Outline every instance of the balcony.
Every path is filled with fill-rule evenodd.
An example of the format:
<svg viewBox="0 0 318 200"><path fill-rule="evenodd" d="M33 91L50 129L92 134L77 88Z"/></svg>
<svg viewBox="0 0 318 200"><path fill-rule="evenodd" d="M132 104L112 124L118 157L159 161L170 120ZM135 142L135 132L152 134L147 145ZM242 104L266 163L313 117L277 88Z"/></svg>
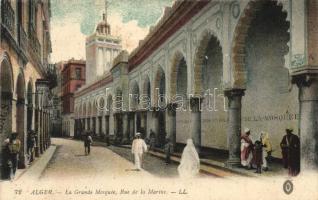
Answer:
<svg viewBox="0 0 318 200"><path fill-rule="evenodd" d="M9 0L2 0L1 7L2 23L8 30L11 34L12 35L14 35L15 23L15 14L13 9Z"/></svg>

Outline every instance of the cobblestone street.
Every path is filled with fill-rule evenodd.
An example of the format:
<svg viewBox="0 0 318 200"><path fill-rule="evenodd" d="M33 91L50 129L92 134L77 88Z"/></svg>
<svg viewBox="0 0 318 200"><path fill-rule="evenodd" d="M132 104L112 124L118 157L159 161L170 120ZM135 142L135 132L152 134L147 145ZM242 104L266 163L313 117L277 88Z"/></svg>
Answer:
<svg viewBox="0 0 318 200"><path fill-rule="evenodd" d="M108 177L116 178L121 177L133 176L137 174L144 176L150 176L149 172L143 171L139 172L134 170L134 165L130 162L114 153L110 150L104 147L93 146L91 149L91 153L89 156L85 156L83 143L81 141L77 141L66 139L58 139L54 138L56 139L52 139L52 144L56 145L57 149L51 160L48 165L41 178L43 180L57 177L70 178L74 179L75 178L88 177L92 179L103 176Z"/></svg>

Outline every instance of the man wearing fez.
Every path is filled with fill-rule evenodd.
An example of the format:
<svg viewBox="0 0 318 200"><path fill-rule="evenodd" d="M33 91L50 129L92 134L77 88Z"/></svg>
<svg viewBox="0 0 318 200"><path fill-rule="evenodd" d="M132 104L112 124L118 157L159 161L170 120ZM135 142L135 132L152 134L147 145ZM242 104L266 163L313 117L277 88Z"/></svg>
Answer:
<svg viewBox="0 0 318 200"><path fill-rule="evenodd" d="M286 134L283 138L280 144L282 151L283 163L285 168L288 168L288 171L289 175L294 176L298 175L300 171L300 140L298 136L294 134L293 133L293 129L291 128L287 128L286 130Z"/></svg>

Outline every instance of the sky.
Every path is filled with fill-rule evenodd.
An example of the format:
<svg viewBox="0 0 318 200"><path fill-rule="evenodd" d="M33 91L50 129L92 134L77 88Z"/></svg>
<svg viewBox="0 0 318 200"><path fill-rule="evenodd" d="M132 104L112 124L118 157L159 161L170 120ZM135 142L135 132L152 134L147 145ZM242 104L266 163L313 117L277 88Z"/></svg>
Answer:
<svg viewBox="0 0 318 200"><path fill-rule="evenodd" d="M51 62L57 62L73 58L78 59L85 59L85 38L94 32L97 24L102 20L102 15L105 9L105 0L51 0L51 9L52 13L51 24L51 33L52 47ZM172 5L173 0L108 0L108 22L110 23L112 35L119 36L122 40L122 44L123 48L131 52L146 35L149 31L149 27L153 25L159 20L163 13L164 7Z"/></svg>

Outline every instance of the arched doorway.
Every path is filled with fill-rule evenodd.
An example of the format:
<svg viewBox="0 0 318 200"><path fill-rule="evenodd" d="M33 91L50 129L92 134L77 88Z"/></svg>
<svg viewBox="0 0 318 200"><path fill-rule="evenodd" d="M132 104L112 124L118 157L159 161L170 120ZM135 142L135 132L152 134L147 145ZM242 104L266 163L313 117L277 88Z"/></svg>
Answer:
<svg viewBox="0 0 318 200"><path fill-rule="evenodd" d="M202 35L199 47L196 54L194 71L196 79L195 82L196 93L203 97L201 100L201 142L201 146L216 149L223 150L227 149L227 124L226 101L223 94L222 82L223 78L223 57L222 48L218 39L215 35L208 31L205 31ZM201 154L205 154L207 152L201 152Z"/></svg>
<svg viewBox="0 0 318 200"><path fill-rule="evenodd" d="M160 66L155 76L154 93L155 99L154 105L157 107L155 112L154 127L154 132L156 135L156 142L158 147L163 147L164 143L165 143L166 133L165 112L167 102L166 101L166 82L165 73L164 71Z"/></svg>
<svg viewBox="0 0 318 200"><path fill-rule="evenodd" d="M91 125L92 119L91 120L92 115L92 107L90 102L88 102L87 105L87 130L91 131L92 129L92 123Z"/></svg>
<svg viewBox="0 0 318 200"><path fill-rule="evenodd" d="M148 133L150 133L150 120L151 98L151 88L150 79L148 74L144 80L143 87L143 99L141 103L142 103L142 108L143 112L142 116L143 120L143 124L142 124L144 128L143 129L145 130L145 134L144 137L148 137L149 136Z"/></svg>
<svg viewBox="0 0 318 200"><path fill-rule="evenodd" d="M3 141L8 137L9 137L12 131L12 94L13 88L12 84L13 82L12 67L9 58L6 53L0 57L0 141L1 139L0 146L0 172L1 178L7 178L3 172L3 166L4 162L2 148L3 150Z"/></svg>
<svg viewBox="0 0 318 200"><path fill-rule="evenodd" d="M26 164L26 162L25 164L26 159L24 155L26 154L26 134L25 113L26 109L25 102L25 81L24 76L22 72L21 71L17 78L16 91L17 98L16 107L16 130L18 134L18 138L20 139L21 143L21 149L19 155L19 163L18 167L21 168L25 168Z"/></svg>
<svg viewBox="0 0 318 200"><path fill-rule="evenodd" d="M277 1L260 1L250 5L245 12L253 13L245 20L248 24L244 26L238 26L236 30L236 38L233 55L238 55L238 52L243 52L243 63L238 61L237 56L233 57L234 66L244 66L244 69L234 68L237 70L243 70L246 75L244 81L246 90L245 95L242 100L242 125L251 129L253 139L258 139L260 131L265 131L269 133L273 149L280 149L280 142L284 134L286 128L292 126L294 130L298 130L298 91L296 87L290 84L289 72L285 65L285 61L284 57L288 54L289 48L287 44L290 38L289 30L290 24L286 19L287 15ZM281 151L274 151L272 155L281 159ZM243 49L238 48L240 42Z"/></svg>
<svg viewBox="0 0 318 200"><path fill-rule="evenodd" d="M129 97L131 102L130 107L130 111L131 109L132 113L131 117L133 117L134 125L133 123L134 129L133 133L140 132L142 137L146 136L145 135L145 132L141 126L141 114L139 110L140 97L140 93L139 86L136 80L131 84L132 86L130 90L130 97Z"/></svg>
<svg viewBox="0 0 318 200"><path fill-rule="evenodd" d="M191 133L187 132L185 134L184 130L189 129L190 120L189 116L190 116L189 110L187 109L188 105L188 97L187 93L188 89L188 69L187 65L186 60L182 53L178 52L173 56L171 71L170 95L173 102L174 103L169 105L166 114L167 119L166 122L167 137L169 137L172 143L175 145L177 141L185 144L187 139L191 137ZM179 123L175 123L178 121Z"/></svg>

